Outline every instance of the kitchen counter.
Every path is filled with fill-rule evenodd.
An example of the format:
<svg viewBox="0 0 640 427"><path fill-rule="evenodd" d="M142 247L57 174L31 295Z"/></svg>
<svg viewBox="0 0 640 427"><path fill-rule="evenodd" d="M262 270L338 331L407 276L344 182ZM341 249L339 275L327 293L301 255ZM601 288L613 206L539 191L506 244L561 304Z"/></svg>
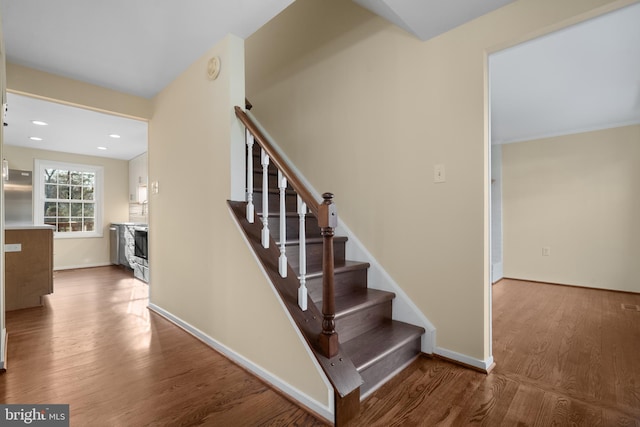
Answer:
<svg viewBox="0 0 640 427"><path fill-rule="evenodd" d="M9 224L5 224L5 230L29 230L44 229L48 229L55 230L55 226L51 225L37 225L26 223L7 223Z"/></svg>
<svg viewBox="0 0 640 427"><path fill-rule="evenodd" d="M5 229L5 307L7 311L43 305L43 296L53 292L53 226L37 226L25 224Z"/></svg>

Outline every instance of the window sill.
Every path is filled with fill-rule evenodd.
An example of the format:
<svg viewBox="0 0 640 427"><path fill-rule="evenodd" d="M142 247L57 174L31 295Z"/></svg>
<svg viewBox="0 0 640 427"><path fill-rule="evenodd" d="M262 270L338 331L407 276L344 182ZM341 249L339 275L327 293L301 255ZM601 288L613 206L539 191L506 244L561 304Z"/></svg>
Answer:
<svg viewBox="0 0 640 427"><path fill-rule="evenodd" d="M54 239L72 239L95 238L102 238L104 233L96 232L58 232L54 231Z"/></svg>

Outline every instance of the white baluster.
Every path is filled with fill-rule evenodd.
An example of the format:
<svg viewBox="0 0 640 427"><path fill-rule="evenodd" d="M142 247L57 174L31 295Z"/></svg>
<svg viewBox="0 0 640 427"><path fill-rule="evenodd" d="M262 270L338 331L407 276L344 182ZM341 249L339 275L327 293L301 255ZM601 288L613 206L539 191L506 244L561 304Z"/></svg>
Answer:
<svg viewBox="0 0 640 427"><path fill-rule="evenodd" d="M268 190L268 175L269 157L263 148L261 151L261 160L263 176L262 189L262 219L263 225L261 238L262 242L262 246L265 248L269 248L269 241L268 212L269 209L268 204Z"/></svg>
<svg viewBox="0 0 640 427"><path fill-rule="evenodd" d="M247 156L247 198L246 217L249 223L254 223L255 212L253 201L253 154L252 149L253 151L254 137L247 128L246 132Z"/></svg>
<svg viewBox="0 0 640 427"><path fill-rule="evenodd" d="M286 209L285 198L286 194L287 180L279 169L278 171L278 182L280 193L280 246L279 269L280 274L283 278L287 277L287 272L288 268L287 259L285 251L286 233Z"/></svg>
<svg viewBox="0 0 640 427"><path fill-rule="evenodd" d="M298 302L299 306L303 311L307 311L307 299L306 276L306 235L305 216L307 212L307 206L298 195L297 200L297 207L299 218L299 258L300 286L298 290Z"/></svg>

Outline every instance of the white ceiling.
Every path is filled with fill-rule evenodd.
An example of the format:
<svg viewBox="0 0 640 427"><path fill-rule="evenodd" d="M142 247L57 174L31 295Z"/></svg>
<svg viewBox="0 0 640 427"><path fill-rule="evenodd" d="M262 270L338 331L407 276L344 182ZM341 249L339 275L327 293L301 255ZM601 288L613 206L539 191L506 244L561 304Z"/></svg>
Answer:
<svg viewBox="0 0 640 427"><path fill-rule="evenodd" d="M491 96L491 130L493 143L508 143L640 123L640 2L630 6L491 55L489 59Z"/></svg>
<svg viewBox="0 0 640 427"><path fill-rule="evenodd" d="M8 108L6 118L8 125L4 129L5 144L31 148L127 160L134 158L147 150L147 122L120 117L10 93L6 96ZM33 120L45 121L48 125L42 126L32 124ZM42 141L33 141L29 137L40 137ZM118 139L109 137L110 134L121 135Z"/></svg>
<svg viewBox="0 0 640 427"><path fill-rule="evenodd" d="M147 98L155 95L199 57L230 32L244 39L294 1L292 0L97 0L0 0L4 38L8 60L14 63Z"/></svg>
<svg viewBox="0 0 640 427"><path fill-rule="evenodd" d="M144 97L153 97L195 60L229 32L246 38L294 0L120 0L98 1L76 0L0 0L5 47L10 62ZM640 42L637 23L640 4L603 17L605 24L593 24L571 36L580 26L492 55L492 130L495 141L515 141L555 133L639 120ZM133 131L140 122L119 118L119 125L141 139L124 141L124 137L119 141L104 140L106 129L116 126L112 116L9 95L8 126L5 130L7 144L31 146L32 119L51 122L40 148L110 157L128 159L135 157L146 144L146 132ZM512 0L354 0L423 39L432 37L507 3ZM96 147L110 144L107 151L98 151ZM79 129L89 132L93 125L95 132L80 135ZM104 118L108 123L97 124Z"/></svg>

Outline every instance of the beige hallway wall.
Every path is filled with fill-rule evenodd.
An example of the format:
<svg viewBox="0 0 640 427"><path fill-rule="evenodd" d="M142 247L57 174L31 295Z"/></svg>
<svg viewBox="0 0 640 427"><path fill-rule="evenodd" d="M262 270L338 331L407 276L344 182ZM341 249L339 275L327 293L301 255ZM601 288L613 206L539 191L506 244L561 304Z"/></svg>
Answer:
<svg viewBox="0 0 640 427"><path fill-rule="evenodd" d="M503 145L504 191L504 271L506 277L555 283L640 292L640 190L640 125L617 128ZM549 256L543 256L542 247L549 247Z"/></svg>

